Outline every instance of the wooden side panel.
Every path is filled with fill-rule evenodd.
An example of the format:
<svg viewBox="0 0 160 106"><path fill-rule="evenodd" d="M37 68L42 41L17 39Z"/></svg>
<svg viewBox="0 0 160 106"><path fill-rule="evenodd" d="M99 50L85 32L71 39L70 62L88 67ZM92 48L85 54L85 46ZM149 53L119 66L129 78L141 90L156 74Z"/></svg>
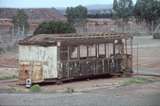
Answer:
<svg viewBox="0 0 160 106"><path fill-rule="evenodd" d="M107 60L104 60L104 71L105 73L109 73L110 68L109 65L109 59L105 59Z"/></svg>
<svg viewBox="0 0 160 106"><path fill-rule="evenodd" d="M99 60L97 61L96 62L96 73L94 74L102 74L103 72L103 63L101 59L101 61Z"/></svg>
<svg viewBox="0 0 160 106"><path fill-rule="evenodd" d="M80 66L79 62L73 62L69 63L70 70L69 68L70 75L68 76L75 77L76 77L80 75Z"/></svg>
<svg viewBox="0 0 160 106"><path fill-rule="evenodd" d="M130 54L127 59L127 63L128 71L132 71L132 56Z"/></svg>
<svg viewBox="0 0 160 106"><path fill-rule="evenodd" d="M83 75L92 75L94 72L94 70L92 70L92 61L84 61L86 62L81 62L80 67L80 74Z"/></svg>
<svg viewBox="0 0 160 106"><path fill-rule="evenodd" d="M62 63L62 66L61 73L60 73L62 78L67 78L68 76L68 69L67 71L68 67L66 63Z"/></svg>
<svg viewBox="0 0 160 106"><path fill-rule="evenodd" d="M35 65L33 66L32 75L32 81L38 81L43 80L43 72L42 65Z"/></svg>
<svg viewBox="0 0 160 106"><path fill-rule="evenodd" d="M62 65L61 70L61 74L62 78L74 78L83 76L87 76L98 75L105 73L103 74L109 73L110 67L109 68L110 64L108 59L103 60L105 59L98 59L96 60L87 60L77 61L79 60L75 61L69 61L71 62L66 61L61 63L62 64L61 67Z"/></svg>

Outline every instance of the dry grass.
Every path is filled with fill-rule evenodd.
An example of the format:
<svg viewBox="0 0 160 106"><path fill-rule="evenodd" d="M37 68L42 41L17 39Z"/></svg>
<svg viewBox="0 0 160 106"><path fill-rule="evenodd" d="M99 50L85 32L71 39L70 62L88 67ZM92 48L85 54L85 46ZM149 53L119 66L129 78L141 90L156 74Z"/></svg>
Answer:
<svg viewBox="0 0 160 106"><path fill-rule="evenodd" d="M18 72L16 68L0 68L0 80L4 80L17 79L18 77Z"/></svg>

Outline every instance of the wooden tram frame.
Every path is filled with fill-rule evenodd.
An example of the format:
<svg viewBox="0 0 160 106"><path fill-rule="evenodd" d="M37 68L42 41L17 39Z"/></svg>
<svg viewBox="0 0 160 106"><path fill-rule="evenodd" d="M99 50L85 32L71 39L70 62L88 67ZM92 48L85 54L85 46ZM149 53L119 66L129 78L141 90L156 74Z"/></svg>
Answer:
<svg viewBox="0 0 160 106"><path fill-rule="evenodd" d="M57 48L57 74L58 72L57 78L53 78L45 79L38 81L33 81L33 83L46 82L60 82L62 81L75 79L82 78L95 77L93 76L105 75L109 74L110 75L129 75L133 73L132 68L133 46L132 41L133 43L133 37L126 33L103 33L93 34L84 33L80 34L57 34L47 35L45 34L41 35L37 35L37 37L33 36L27 38L19 42L19 45L37 45L46 47L51 46L56 46ZM80 47L81 45L86 46L87 50L87 55L85 58L81 58L80 53ZM89 56L89 46L91 45L95 45L95 56ZM71 58L72 51L70 50L74 47L76 47L77 53L77 57L75 58ZM104 45L105 53L104 55L100 55L99 48L102 43ZM112 44L112 54L107 54L107 51L109 51L109 48L107 48L107 44ZM64 47L66 51L67 52L65 58L67 59L62 59L63 49ZM117 54L116 50L119 50ZM129 42L127 41L130 40Z"/></svg>

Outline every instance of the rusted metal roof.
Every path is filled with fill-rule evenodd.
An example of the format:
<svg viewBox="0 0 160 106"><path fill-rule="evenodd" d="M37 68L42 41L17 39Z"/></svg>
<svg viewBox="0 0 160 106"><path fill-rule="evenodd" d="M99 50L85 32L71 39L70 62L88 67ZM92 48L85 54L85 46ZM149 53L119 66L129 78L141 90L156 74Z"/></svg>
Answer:
<svg viewBox="0 0 160 106"><path fill-rule="evenodd" d="M23 40L19 41L19 44L22 45L34 45L47 46L56 45L58 41L59 43L60 41L61 45L73 45L86 44L103 43L109 42L113 42L113 40L120 39L127 39L133 37L126 33L78 33L80 34L76 33L71 33L69 34L41 34L28 37Z"/></svg>

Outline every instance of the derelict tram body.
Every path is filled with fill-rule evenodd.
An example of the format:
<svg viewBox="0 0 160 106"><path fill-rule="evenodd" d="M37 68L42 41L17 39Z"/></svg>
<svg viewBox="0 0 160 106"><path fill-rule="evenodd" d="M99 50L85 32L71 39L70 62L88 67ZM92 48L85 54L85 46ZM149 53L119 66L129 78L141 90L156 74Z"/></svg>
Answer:
<svg viewBox="0 0 160 106"><path fill-rule="evenodd" d="M37 83L51 81L61 81L74 79L81 78L85 78L108 74L112 75L117 74L121 75L126 74L132 74L132 37L127 34L116 34L110 33L112 34L62 34L42 35L38 35L29 37L19 42L19 81L21 84L25 83L26 79L31 79L32 83Z"/></svg>

